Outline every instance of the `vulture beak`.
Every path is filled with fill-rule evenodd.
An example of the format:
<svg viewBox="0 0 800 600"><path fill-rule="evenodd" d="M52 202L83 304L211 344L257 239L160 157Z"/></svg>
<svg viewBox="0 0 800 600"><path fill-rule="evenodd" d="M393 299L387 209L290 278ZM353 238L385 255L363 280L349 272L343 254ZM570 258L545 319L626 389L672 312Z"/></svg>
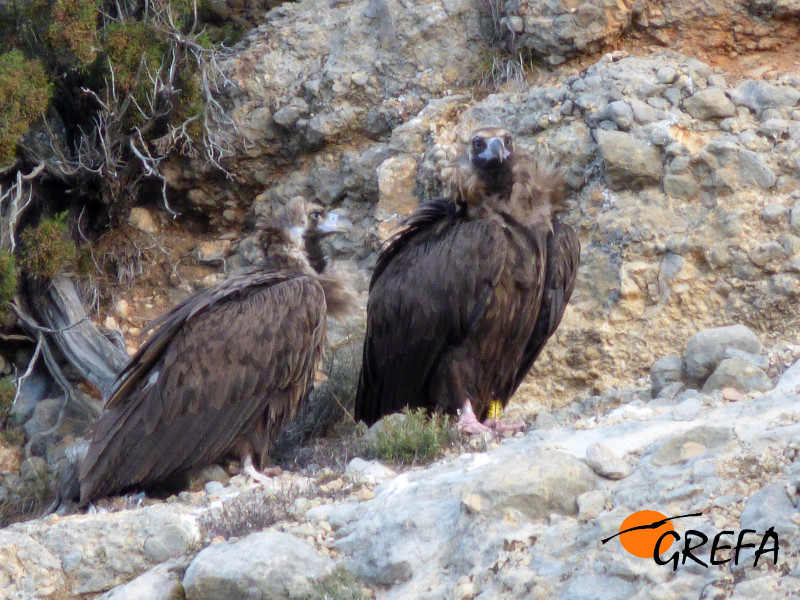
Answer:
<svg viewBox="0 0 800 600"><path fill-rule="evenodd" d="M478 156L483 159L488 163L497 162L502 163L512 154L509 150L505 148L503 140L498 137L493 137L488 140L486 148Z"/></svg>
<svg viewBox="0 0 800 600"><path fill-rule="evenodd" d="M321 234L325 236L336 233L347 233L351 231L353 227L352 223L347 218L343 217L332 211L328 211L326 218L317 225L317 229Z"/></svg>

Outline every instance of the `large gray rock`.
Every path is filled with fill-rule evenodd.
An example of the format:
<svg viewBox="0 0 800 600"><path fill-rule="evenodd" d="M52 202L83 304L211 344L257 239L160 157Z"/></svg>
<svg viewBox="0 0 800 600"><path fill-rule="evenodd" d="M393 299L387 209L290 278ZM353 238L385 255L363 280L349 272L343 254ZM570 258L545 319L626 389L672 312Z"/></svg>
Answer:
<svg viewBox="0 0 800 600"><path fill-rule="evenodd" d="M403 473L374 490L375 498L367 502L321 507L308 512L311 519L329 521L339 537L334 547L348 558L345 564L361 579L386 586L397 586L396 597L443 597L452 586L448 581L431 582L426 573L451 569L459 576L473 564L498 551L526 524L557 514L575 516L578 511L578 497L596 487L597 478L585 463L571 455L549 449L533 448L528 444L516 441L487 454L462 457L453 464L443 465L424 471ZM506 523L497 528L497 518Z"/></svg>
<svg viewBox="0 0 800 600"><path fill-rule="evenodd" d="M795 392L800 386L800 361L797 361L784 372L779 379L775 387L775 390L784 391L788 391Z"/></svg>
<svg viewBox="0 0 800 600"><path fill-rule="evenodd" d="M652 397L657 397L666 386L674 382L682 382L685 376L684 363L682 358L678 356L666 356L657 360L652 366L650 370L651 390Z"/></svg>
<svg viewBox="0 0 800 600"><path fill-rule="evenodd" d="M313 546L291 534L269 531L252 534L236 542L225 542L211 546L200 552L187 569L183 582L187 600L216 600L227 598L309 599L313 597L313 583L333 571L333 564L330 559L319 556Z"/></svg>
<svg viewBox="0 0 800 600"><path fill-rule="evenodd" d="M684 101L684 107L689 114L698 119L705 120L720 118L732 117L736 115L736 108L721 89L714 87L699 91Z"/></svg>
<svg viewBox="0 0 800 600"><path fill-rule="evenodd" d="M753 391L766 391L772 387L770 379L764 371L742 358L737 357L723 359L706 381L703 387L703 393L710 393L715 390L721 390L728 387L736 389L746 393Z"/></svg>
<svg viewBox="0 0 800 600"><path fill-rule="evenodd" d="M662 164L660 154L657 148L626 133L618 131L597 130L595 134L606 169L609 186L613 189L625 189L636 188L656 182L660 178L662 171Z"/></svg>
<svg viewBox="0 0 800 600"><path fill-rule="evenodd" d="M602 443L594 443L587 448L586 455L586 462L591 467L594 472L603 477L614 480L622 479L628 476L631 470L627 463L616 455L608 446Z"/></svg>
<svg viewBox="0 0 800 600"><path fill-rule="evenodd" d="M473 501L468 510L481 514L501 514L517 511L529 519L543 518L553 513L575 515L578 511L577 499L579 495L594 488L596 484L596 478L586 466L572 456L554 451L545 451L533 461L521 460L497 468L502 462L488 468L483 468L481 475L466 482L461 493L462 504ZM609 470L616 471L616 462Z"/></svg>
<svg viewBox="0 0 800 600"><path fill-rule="evenodd" d="M788 86L777 85L761 80L745 80L734 89L730 91L731 98L735 104L747 107L757 113L770 108L790 108L796 106L800 99L800 91Z"/></svg>
<svg viewBox="0 0 800 600"><path fill-rule="evenodd" d="M742 147L740 140L729 136L720 136L708 144L700 154L700 158L706 163L711 171L705 182L707 186L727 192L742 188L746 189L751 188L769 189L776 183L776 176L766 160L765 154L759 152L755 152Z"/></svg>
<svg viewBox="0 0 800 600"><path fill-rule="evenodd" d="M703 381L707 378L725 357L726 348L733 348L755 354L761 353L761 344L757 336L749 329L743 325L733 325L731 326L708 329L699 332L689 340L686 349L685 359L687 375L694 380Z"/></svg>
<svg viewBox="0 0 800 600"><path fill-rule="evenodd" d="M691 429L681 434L670 438L656 445L652 454L653 463L660 466L679 465L684 463L700 454L710 451L719 451L732 442L735 438L730 428L703 425Z"/></svg>
<svg viewBox="0 0 800 600"><path fill-rule="evenodd" d="M153 568L129 582L114 588L95 600L186 600L182 583L183 574L188 564L188 559L182 559L168 562Z"/></svg>

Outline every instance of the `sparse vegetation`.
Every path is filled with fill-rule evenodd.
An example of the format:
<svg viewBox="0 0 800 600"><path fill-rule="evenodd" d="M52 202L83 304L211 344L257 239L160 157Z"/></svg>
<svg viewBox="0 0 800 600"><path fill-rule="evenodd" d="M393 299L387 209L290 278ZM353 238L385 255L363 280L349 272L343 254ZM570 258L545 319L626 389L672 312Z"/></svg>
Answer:
<svg viewBox="0 0 800 600"><path fill-rule="evenodd" d="M313 600L366 600L372 596L365 592L362 585L358 583L354 574L350 571L342 567L337 567L331 574L315 583Z"/></svg>
<svg viewBox="0 0 800 600"><path fill-rule="evenodd" d="M508 82L521 86L526 83L527 73L534 69L533 58L528 51L524 54L515 48L513 32L505 25L500 22L505 14L505 3L500 0L484 0L486 18L491 26L483 28L483 35L486 46L481 55L481 66L477 82L479 86L491 91L495 91Z"/></svg>
<svg viewBox="0 0 800 600"><path fill-rule="evenodd" d="M16 446L21 446L25 440L25 436L24 431L21 427L12 425L10 421L10 415L16 393L16 385L9 377L0 378L0 440L7 445Z"/></svg>
<svg viewBox="0 0 800 600"><path fill-rule="evenodd" d="M0 434L4 443L11 446L22 446L25 442L25 433L23 427L10 425L7 423Z"/></svg>
<svg viewBox="0 0 800 600"><path fill-rule="evenodd" d="M206 545L218 536L227 539L233 537L243 537L255 532L261 531L280 521L291 517L291 507L300 494L296 486L289 485L285 488L271 492L260 489L254 489L224 503L219 507L203 515L200 521L201 538Z"/></svg>
<svg viewBox="0 0 800 600"><path fill-rule="evenodd" d="M76 246L70 237L66 223L66 212L57 215L53 218L45 218L36 226L24 230L20 236L22 247L20 255L20 267L27 276L46 278L50 278L76 264L77 254Z"/></svg>
<svg viewBox="0 0 800 600"><path fill-rule="evenodd" d="M313 463L321 467L343 470L351 458L364 453L363 431L359 430L353 420L352 415L361 363L361 350L363 342L363 333L353 326L353 330L348 332L348 339L328 354L323 361L322 370L329 374L327 381L318 386L306 400L297 418L283 430L273 446L271 459L292 470L303 468Z"/></svg>
<svg viewBox="0 0 800 600"><path fill-rule="evenodd" d="M4 249L0 249L0 327L8 325L13 321L14 316L10 308L10 304L13 299L17 289L17 272L16 261L13 254Z"/></svg>
<svg viewBox="0 0 800 600"><path fill-rule="evenodd" d="M0 381L0 428L4 428L6 424L15 397L16 387L12 381L8 378L2 378Z"/></svg>
<svg viewBox="0 0 800 600"><path fill-rule="evenodd" d="M15 49L0 53L0 117L0 166L13 160L18 138L26 132L33 122L46 111L52 92L52 86L48 81L40 60L27 60L21 51Z"/></svg>
<svg viewBox="0 0 800 600"><path fill-rule="evenodd" d="M368 457L403 464L427 464L441 456L446 448L457 441L458 433L449 416L435 413L429 416L424 409L405 409L399 418L393 415L384 418L382 428L378 430L373 442L367 448Z"/></svg>
<svg viewBox="0 0 800 600"><path fill-rule="evenodd" d="M15 475L6 479L13 479L13 482L7 485L8 495L6 499L0 503L0 528L13 523L33 518L43 513L53 502L57 494L57 484L55 476L45 461L41 461L40 466L23 476Z"/></svg>

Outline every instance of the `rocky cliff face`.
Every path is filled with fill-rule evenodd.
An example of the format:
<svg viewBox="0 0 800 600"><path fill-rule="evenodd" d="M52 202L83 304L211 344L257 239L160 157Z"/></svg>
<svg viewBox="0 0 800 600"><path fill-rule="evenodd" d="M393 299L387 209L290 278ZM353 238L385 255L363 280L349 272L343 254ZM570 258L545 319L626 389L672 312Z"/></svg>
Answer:
<svg viewBox="0 0 800 600"><path fill-rule="evenodd" d="M565 218L579 233L583 249L578 284L564 321L508 410L533 422L526 436L478 445L475 452L398 475L377 465L352 464L333 488L300 474L286 474L267 489L254 489L237 480L142 508L29 522L0 530L0 586L13 598L58 598L105 593L107 598L323 597L325 582L346 571L378 598L791 598L800 590L798 563L798 368L785 370L800 357L796 308L800 286L800 39L795 25L800 6L788 1L571 2L367 1L348 3L304 0L272 9L222 66L229 79L230 113L246 136L239 154L226 160L230 178L187 161L166 166L174 206L207 216L233 268L250 260L253 249L246 224L297 194L337 207L357 225L352 237L331 248L363 297L377 249L419 202L442 193L439 175L472 128L501 123L514 133L518 151L542 153L563 165L572 195ZM736 564L662 566L627 553L617 540L603 544L629 514L646 508L668 515L702 514L674 524L678 533L756 530L759 537L771 526L781 539L778 566L746 549ZM219 527L240 512L260 527ZM59 415L40 410L38 428L46 431ZM265 520L253 506L282 507ZM519 57L532 57L540 67L523 69ZM121 319L145 307L133 299ZM53 451L45 444L35 452L48 459ZM708 564L708 546L697 554Z"/></svg>

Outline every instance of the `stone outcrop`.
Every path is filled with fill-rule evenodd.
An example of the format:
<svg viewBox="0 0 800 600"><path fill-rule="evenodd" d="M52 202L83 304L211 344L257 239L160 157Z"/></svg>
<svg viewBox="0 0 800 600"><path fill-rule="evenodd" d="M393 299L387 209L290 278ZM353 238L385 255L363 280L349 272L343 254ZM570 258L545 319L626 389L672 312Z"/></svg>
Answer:
<svg viewBox="0 0 800 600"><path fill-rule="evenodd" d="M343 478L318 485L298 475L285 474L263 489L236 477L208 492L186 493L141 509L135 506L112 513L51 517L0 530L0 582L10 597L29 599L102 592L106 600L229 597L316 598L333 572L351 573L355 582L348 590L370 589L380 599L489 598L537 598L676 599L698 596L743 598L765 593L775 599L792 598L800 591L797 506L800 497L800 421L797 390L754 391L736 398L690 390L677 397L651 399L647 385L577 399L571 406L548 412L542 408L536 422L544 424L525 435L489 444L488 449L444 459L428 468L395 473L377 463L356 459ZM627 515L646 508L667 515L698 514L673 524L682 537L689 528L712 537L721 531L755 530L745 542L757 544L770 527L781 539L777 568L766 554L754 568L755 548L744 548L736 564L721 566L663 565L629 554L614 536ZM235 519L244 510L250 519L286 499L279 494L289 486L301 491L279 521L245 537L209 537L209 522L218 528L241 526L218 518ZM319 498L342 487L353 490L338 500ZM708 564L708 547L695 553Z"/></svg>

